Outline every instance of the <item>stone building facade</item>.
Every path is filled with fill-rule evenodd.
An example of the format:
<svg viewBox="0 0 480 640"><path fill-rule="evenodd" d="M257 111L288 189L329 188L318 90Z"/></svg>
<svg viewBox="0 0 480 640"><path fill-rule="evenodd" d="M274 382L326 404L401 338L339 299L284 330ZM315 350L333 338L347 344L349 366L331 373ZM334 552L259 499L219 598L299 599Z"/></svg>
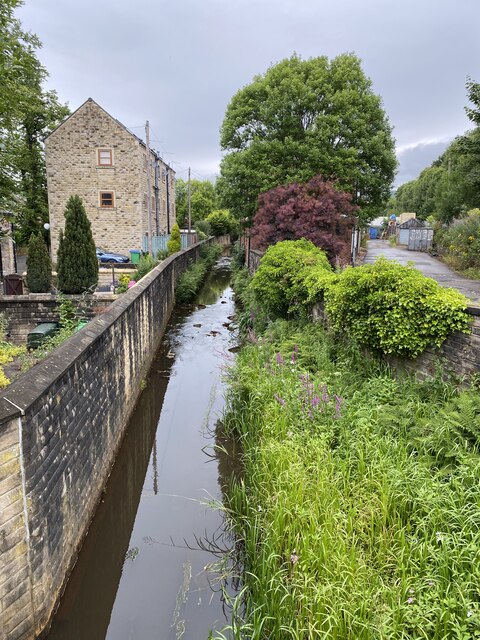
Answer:
<svg viewBox="0 0 480 640"><path fill-rule="evenodd" d="M90 98L47 137L45 141L52 258L55 264L58 247L60 230L64 228L64 213L67 201L71 195L79 195L83 201L96 245L110 251L126 254L132 249L141 250L143 237L148 234L147 177L146 145L142 141ZM152 227L153 235L168 233L175 222L175 173L155 152L151 150L149 166L151 177Z"/></svg>

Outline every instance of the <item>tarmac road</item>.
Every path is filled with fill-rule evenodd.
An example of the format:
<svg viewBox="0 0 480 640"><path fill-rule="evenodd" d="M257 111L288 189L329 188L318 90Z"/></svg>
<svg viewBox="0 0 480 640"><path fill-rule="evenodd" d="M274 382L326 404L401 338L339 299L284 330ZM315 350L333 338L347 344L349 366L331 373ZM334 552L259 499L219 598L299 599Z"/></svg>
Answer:
<svg viewBox="0 0 480 640"><path fill-rule="evenodd" d="M434 279L440 284L445 287L452 287L457 289L476 304L480 304L480 280L474 280L463 277L456 273L438 259L425 252L412 251L398 246L391 247L387 240L368 240L367 252L363 264L372 263L379 257L383 255L385 258L396 261L403 265L413 262L415 267L425 275Z"/></svg>

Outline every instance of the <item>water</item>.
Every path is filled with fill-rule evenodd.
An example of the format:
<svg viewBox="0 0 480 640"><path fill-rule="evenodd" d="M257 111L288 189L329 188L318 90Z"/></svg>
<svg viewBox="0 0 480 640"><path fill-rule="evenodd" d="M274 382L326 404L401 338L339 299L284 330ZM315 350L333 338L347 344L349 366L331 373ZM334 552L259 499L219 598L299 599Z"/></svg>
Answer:
<svg viewBox="0 0 480 640"><path fill-rule="evenodd" d="M146 387L142 394L100 505L48 636L49 640L196 640L208 637L209 629L222 629L229 621L229 612L222 601L219 577L211 565L218 559L209 547L212 541L221 547L229 546L228 536L223 535L223 513L207 503L220 500L235 458L213 449L223 406L221 369L234 343L229 326L234 310L227 263L220 261L218 267L209 277L194 306L175 310L160 350L154 360Z"/></svg>

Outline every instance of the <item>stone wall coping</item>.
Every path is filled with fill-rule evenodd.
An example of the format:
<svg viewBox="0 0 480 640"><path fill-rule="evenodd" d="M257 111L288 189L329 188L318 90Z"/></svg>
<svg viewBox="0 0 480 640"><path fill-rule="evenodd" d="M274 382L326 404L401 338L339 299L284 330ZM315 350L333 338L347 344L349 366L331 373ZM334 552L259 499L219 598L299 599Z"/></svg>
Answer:
<svg viewBox="0 0 480 640"><path fill-rule="evenodd" d="M169 257L147 274L133 287L119 297L109 294L113 303L100 315L91 320L88 324L56 348L49 356L26 372L13 382L0 393L0 427L13 418L22 415L45 393L45 389L54 384L73 364L78 359L115 323L125 310L129 306L147 289L160 273L176 260L178 256L192 251L210 240L206 239ZM7 296L17 299L21 296ZM47 299L51 298L47 293Z"/></svg>
<svg viewBox="0 0 480 640"><path fill-rule="evenodd" d="M57 299L57 293L28 293L30 294L14 295L0 295L0 302L55 302ZM94 300L105 301L115 300L118 296L109 292L94 292L92 296ZM75 300L79 298L81 294L74 295L62 294L62 298Z"/></svg>

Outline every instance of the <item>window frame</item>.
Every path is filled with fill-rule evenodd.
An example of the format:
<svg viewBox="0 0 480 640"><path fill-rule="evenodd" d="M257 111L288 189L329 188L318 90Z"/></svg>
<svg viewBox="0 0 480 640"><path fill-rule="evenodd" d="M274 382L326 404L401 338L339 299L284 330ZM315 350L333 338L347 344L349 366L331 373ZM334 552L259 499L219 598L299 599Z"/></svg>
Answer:
<svg viewBox="0 0 480 640"><path fill-rule="evenodd" d="M113 148L101 147L102 148L97 148L97 166L100 167L114 167ZM101 162L101 153L104 152L108 152L110 157L110 161L109 163Z"/></svg>
<svg viewBox="0 0 480 640"><path fill-rule="evenodd" d="M99 208L102 209L114 209L115 207L115 192L112 190L103 190L99 191ZM104 194L111 194L111 200L112 204L110 205L106 205L102 203L102 198Z"/></svg>

